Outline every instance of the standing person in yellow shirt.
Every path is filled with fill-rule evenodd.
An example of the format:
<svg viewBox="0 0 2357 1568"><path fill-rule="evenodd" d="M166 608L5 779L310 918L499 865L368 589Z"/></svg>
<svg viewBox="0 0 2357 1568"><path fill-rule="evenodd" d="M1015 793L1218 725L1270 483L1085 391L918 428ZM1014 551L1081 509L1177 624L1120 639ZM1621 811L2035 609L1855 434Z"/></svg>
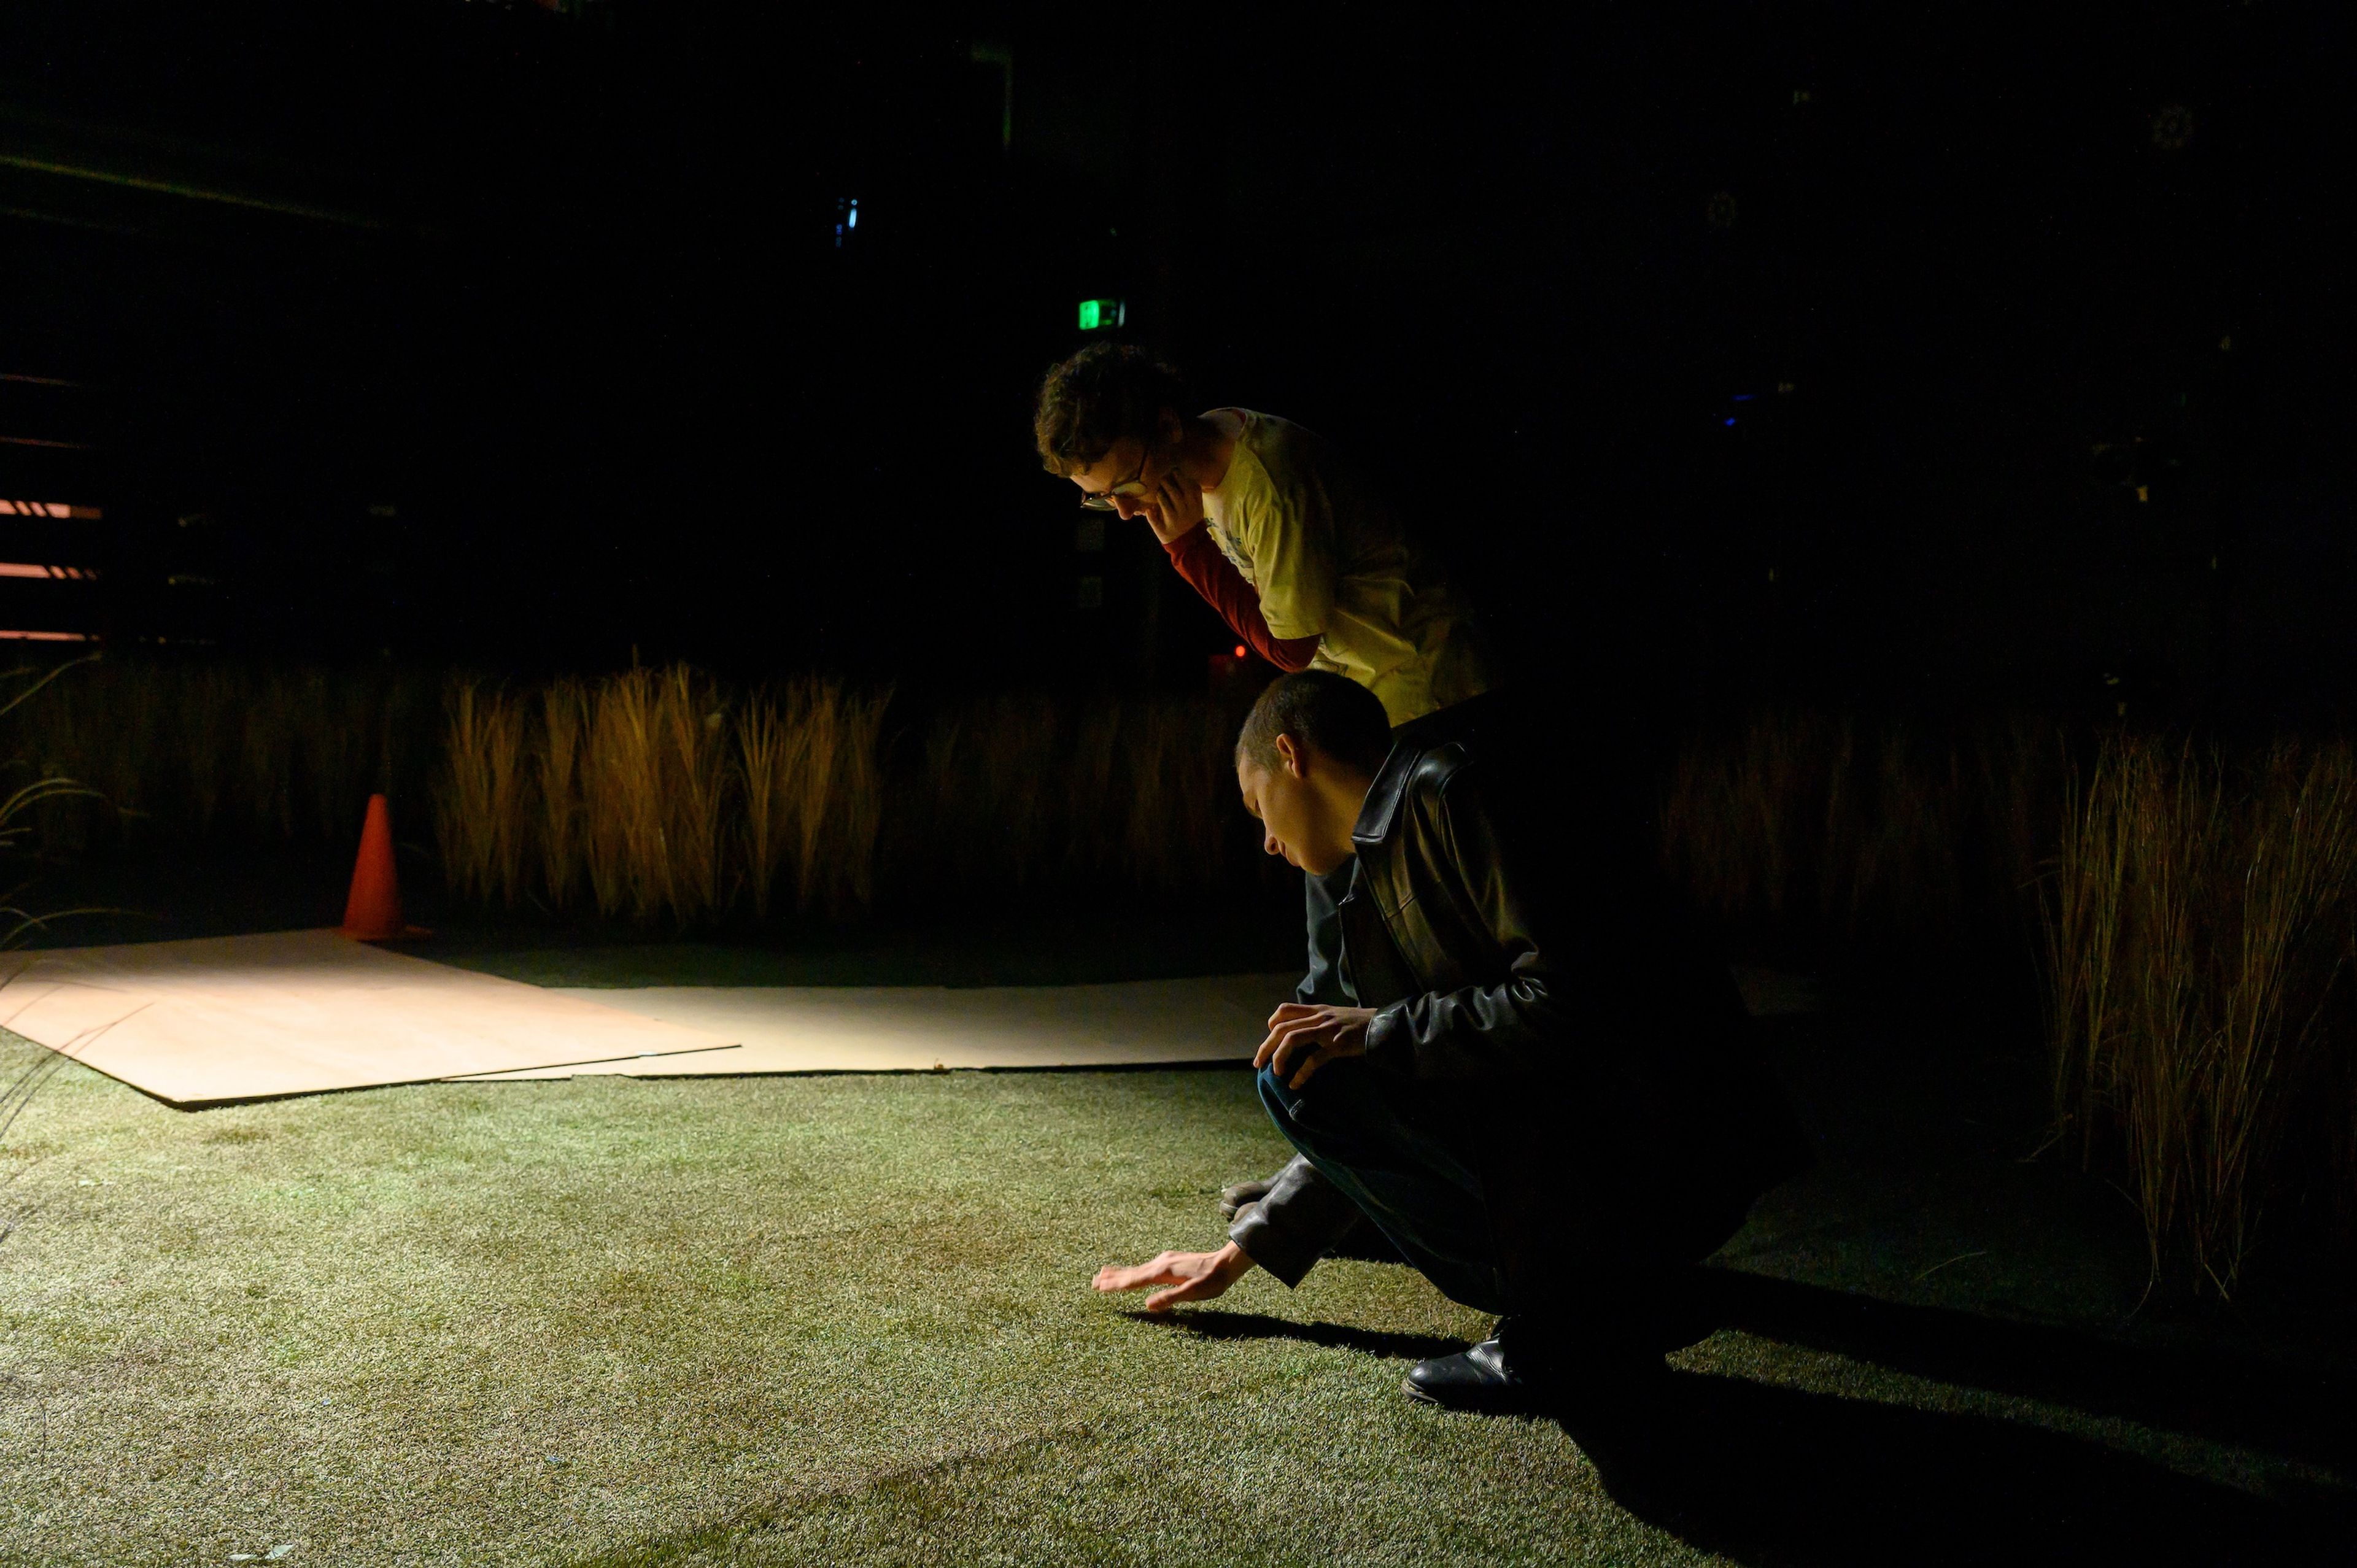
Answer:
<svg viewBox="0 0 2357 1568"><path fill-rule="evenodd" d="M1466 703L1492 685L1461 605L1368 473L1317 434L1277 416L1228 406L1188 416L1186 389L1178 373L1135 345L1097 344L1050 370L1040 390L1034 433L1045 466L1076 483L1086 506L1146 521L1180 573L1256 651L1287 672L1312 667L1345 675L1375 694L1395 729Z"/></svg>
<svg viewBox="0 0 2357 1568"><path fill-rule="evenodd" d="M1101 342L1053 367L1041 382L1035 417L1035 442L1046 468L1074 482L1086 507L1147 522L1180 575L1222 616L1239 639L1282 671L1321 670L1346 676L1380 700L1395 736L1428 745L1471 741L1489 711L1493 680L1462 604L1368 471L1318 435L1278 416L1231 406L1189 414L1193 403L1181 375L1138 346ZM1243 1183L1223 1194L1224 1207L1264 1234L1286 1232L1302 1246L1334 1235L1334 1198L1314 1168L1298 1157L1269 1183ZM1304 871L1308 964L1295 1000L1311 1005L1350 1005L1357 1000L1341 968L1339 905L1351 886L1351 863L1320 875Z"/></svg>

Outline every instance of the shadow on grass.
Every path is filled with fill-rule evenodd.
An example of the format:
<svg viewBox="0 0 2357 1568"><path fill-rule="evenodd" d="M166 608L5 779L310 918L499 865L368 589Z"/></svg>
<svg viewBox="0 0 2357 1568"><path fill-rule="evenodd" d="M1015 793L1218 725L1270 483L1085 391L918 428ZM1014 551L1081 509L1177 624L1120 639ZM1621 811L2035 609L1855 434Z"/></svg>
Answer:
<svg viewBox="0 0 2357 1568"><path fill-rule="evenodd" d="M1146 1314L1141 1310L1130 1315L1135 1320L1161 1326L1206 1338L1232 1340L1286 1338L1324 1347L1347 1349L1383 1359L1419 1360L1465 1350L1466 1340L1445 1337L1365 1329L1322 1322L1300 1322L1264 1315L1193 1308L1184 1313Z"/></svg>
<svg viewBox="0 0 2357 1568"><path fill-rule="evenodd" d="M1672 1371L1640 1400L1571 1411L1558 1418L1622 1508L1695 1545L1749 1564L2291 1563L2357 1539L2357 1494L2322 1480L2267 1497L2177 1472L2137 1455L2018 1421L1825 1394L1717 1375ZM1937 1382L1979 1388L2300 1458L2347 1477L2349 1391L2332 1380L2220 1354L2140 1348L2073 1332L1889 1303L1757 1276L1711 1271L1709 1319L1760 1337L1826 1350ZM1211 1310L1141 1318L1209 1338L1285 1338L1404 1360L1461 1350L1460 1340Z"/></svg>
<svg viewBox="0 0 2357 1568"><path fill-rule="evenodd" d="M1906 1305L1734 1271L1704 1270L1711 1322L1770 1339L1832 1352L1929 1380L2011 1394L2320 1464L2346 1479L2357 1477L2357 1426L2347 1413L2357 1407L2357 1381L2328 1370L2294 1367L2221 1351L2135 1346L2067 1329L2001 1320L1953 1310Z"/></svg>
<svg viewBox="0 0 2357 1568"><path fill-rule="evenodd" d="M1709 1375L1673 1372L1636 1410L1565 1414L1561 1423L1594 1464L1610 1497L1635 1515L1699 1547L1754 1564L2298 1563L2336 1539L2345 1547L2352 1520L2345 1502L2324 1493L2272 1500L2186 1476L2092 1443L2009 1421L1884 1404Z"/></svg>

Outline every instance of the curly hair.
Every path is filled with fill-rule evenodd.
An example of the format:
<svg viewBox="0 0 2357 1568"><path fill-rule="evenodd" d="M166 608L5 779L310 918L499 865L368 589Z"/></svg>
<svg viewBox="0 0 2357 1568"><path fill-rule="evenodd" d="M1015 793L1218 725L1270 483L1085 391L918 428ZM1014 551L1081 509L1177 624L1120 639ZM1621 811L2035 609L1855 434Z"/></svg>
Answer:
<svg viewBox="0 0 2357 1568"><path fill-rule="evenodd" d="M1165 408L1184 412L1190 404L1187 384L1178 371L1136 345L1100 341L1049 369L1039 386L1034 425L1036 446L1049 472L1065 476L1092 465L1125 436L1150 440L1159 414Z"/></svg>

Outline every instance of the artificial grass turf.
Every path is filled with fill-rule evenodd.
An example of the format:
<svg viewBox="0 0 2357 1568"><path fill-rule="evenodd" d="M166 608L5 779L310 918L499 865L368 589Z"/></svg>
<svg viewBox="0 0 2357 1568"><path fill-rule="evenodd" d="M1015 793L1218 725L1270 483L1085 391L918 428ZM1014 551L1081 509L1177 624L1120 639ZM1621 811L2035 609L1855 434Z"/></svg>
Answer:
<svg viewBox="0 0 2357 1568"><path fill-rule="evenodd" d="M1867 1505L1854 1491L1921 1473L1933 1535L1890 1513L1888 1561L1926 1561L1972 1533L1964 1484L2074 1481L2160 1520L2229 1519L2255 1493L2298 1493L2314 1479L2296 1462L2014 1396L1982 1393L1727 1332L1681 1357L1680 1392L1720 1448L1684 1455L1679 1473L1722 1477L1766 1465L1791 1519L1684 1501L1625 1508L1562 1424L1458 1417L1410 1405L1396 1388L1405 1366L1487 1327L1402 1268L1329 1262L1297 1293L1252 1276L1211 1310L1165 1323L1086 1288L1098 1264L1218 1240L1210 1195L1282 1155L1243 1073L1199 1071L428 1085L183 1114L70 1066L16 1122L0 1165L9 1235L0 1263L0 1561L126 1563L209 1562L291 1544L282 1562L506 1563L1547 1562L1809 1561L1848 1553L1820 1517Z"/></svg>

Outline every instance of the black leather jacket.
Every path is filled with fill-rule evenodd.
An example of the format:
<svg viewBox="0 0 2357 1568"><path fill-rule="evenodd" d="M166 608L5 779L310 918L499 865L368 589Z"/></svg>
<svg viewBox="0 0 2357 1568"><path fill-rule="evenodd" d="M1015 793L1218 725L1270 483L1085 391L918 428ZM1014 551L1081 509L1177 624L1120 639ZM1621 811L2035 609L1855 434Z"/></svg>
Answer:
<svg viewBox="0 0 2357 1568"><path fill-rule="evenodd" d="M1377 774L1353 831L1358 866L1340 908L1348 979L1361 1005L1379 1009L1368 1027L1366 1063L1474 1108L1537 1099L1564 1105L1592 1142L1600 1127L1614 1141L1613 1163L1636 1187L1674 1187L1739 1207L1806 1162L1788 1110L1748 1043L1748 1019L1731 977L1680 922L1656 868L1650 826L1570 779L1544 777L1545 802L1506 798L1508 780L1487 776L1465 743L1399 742ZM1260 1265L1293 1285L1355 1218L1355 1206L1297 1156L1229 1234Z"/></svg>

